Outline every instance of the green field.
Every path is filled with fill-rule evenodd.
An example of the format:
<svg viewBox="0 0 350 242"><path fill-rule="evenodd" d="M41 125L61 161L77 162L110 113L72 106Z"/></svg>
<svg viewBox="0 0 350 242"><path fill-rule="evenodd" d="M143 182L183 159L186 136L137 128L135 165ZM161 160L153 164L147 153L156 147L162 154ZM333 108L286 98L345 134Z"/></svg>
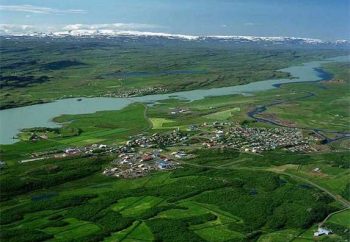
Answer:
<svg viewBox="0 0 350 242"><path fill-rule="evenodd" d="M165 100L150 106L136 103L118 111L108 111L79 115L63 115L54 119L63 126L56 129L36 128L22 131L21 141L11 145L0 145L0 156L7 163L0 171L1 241L167 241L256 241L260 242L311 241L318 224L331 214L324 224L335 232L329 236L324 236L318 241L347 241L349 222L349 209L336 213L350 205L349 140L342 139L326 144L320 140L314 143L315 150L308 152L292 152L281 149L267 151L257 154L225 148L217 149L201 149L201 144L162 147L166 154L182 149L192 153L191 158L179 160L179 168L172 170L153 171L143 177L132 179L109 177L101 173L119 156L112 152L44 159L25 163L19 161L31 158L34 153L60 150L70 147L82 147L94 144L104 144L115 146L125 143L132 136L171 132L177 128L202 141L201 131L205 123L220 122L231 122L251 127L276 127L270 123L259 122L248 116L248 112L258 106L267 105L266 111L258 115L285 125L303 128L304 137L313 137L313 130L318 129L328 138L338 137L334 132L349 132L349 86L348 65L343 63L326 64L325 69L344 81L338 83L320 82L283 85L279 88L247 96L233 95L207 98L191 102L174 99ZM88 41L77 47L71 43L48 43L42 47L48 54L44 57L35 49L24 50L23 57L43 58L32 68L27 67L33 62L20 65L17 73L39 75L45 70L54 80L20 88L6 87L1 95L2 101L6 97L5 105L21 105L42 99L49 100L68 95L102 95L107 89L138 87L163 83L173 90L193 89L200 87L222 86L244 83L274 77L284 77L285 73L275 72L278 68L325 56L337 55L342 51L326 50L316 50L236 49L229 52L223 47L210 50L206 47L184 46L181 53L176 52L178 46L158 48L154 56L148 55L154 47L135 45L117 49L113 43L95 43L94 49ZM138 74L130 75L127 79L119 80L118 72L158 72L166 70L181 70L187 69L200 71L195 74L167 74L142 77ZM34 141L29 138L34 134L47 135L47 139ZM178 115L171 114L172 110L181 108L189 111ZM13 52L9 52L2 58L12 63ZM79 53L79 60L64 62L57 61L74 58ZM228 73L214 83L210 81L223 73ZM280 105L268 106L276 100L284 101ZM3 42L6 48L18 48L7 42ZM196 125L199 130L189 131L188 127ZM38 43L29 41L26 46L37 46ZM314 93L309 98L303 98L307 93ZM257 70L248 73L246 68ZM110 64L104 63L107 56Z"/></svg>
<svg viewBox="0 0 350 242"><path fill-rule="evenodd" d="M173 121L168 119L162 118L151 118L150 121L151 121L153 126L152 125L153 129L159 129L170 128L174 128L170 125L175 122Z"/></svg>
<svg viewBox="0 0 350 242"><path fill-rule="evenodd" d="M68 39L53 39L46 41L32 39L22 40L19 47L16 41L1 39L2 91L0 95L0 105L2 109L12 107L44 102L68 97L95 96L106 96L125 91L149 87L164 87L170 92L182 90L239 85L261 80L283 78L288 77L288 73L284 73L278 70L292 65L333 56L344 55L345 50L327 50L271 48L244 48L222 45L212 46L187 43L149 44L134 42L113 41L96 39L85 39L78 43Z"/></svg>
<svg viewBox="0 0 350 242"><path fill-rule="evenodd" d="M283 241L283 237L292 239L326 216L329 212L338 210L343 206L329 198L326 193L305 183L304 179L315 183L335 194L342 196L346 190L349 174L347 167L343 165L343 158L349 154L343 149L335 153L327 152L314 155L304 154L290 154L279 151L266 153L262 156L227 151L223 153L218 151L196 151L197 157L188 161L184 168L172 172L156 173L146 177L132 180L115 179L102 176L101 171L113 157L103 156L97 158L67 158L59 161L46 160L20 164L16 163L31 152L75 145L91 144L103 139L103 143L116 144L133 134L158 131L166 125L185 127L194 123L211 122L213 115L231 113L239 105L241 112L226 119L241 122L248 119L244 112L254 103L263 102L278 92L288 99L290 95L287 87L267 92L263 95L244 97L238 96L211 98L190 103L169 101L149 108L145 119L143 105L132 105L120 111L99 112L95 114L83 115L68 115L57 118L60 122L72 121L65 124L65 128L73 127L82 129L78 136L56 137L38 142L22 141L18 143L1 147L2 156L8 161L8 168L2 170L2 237L9 241L17 241L15 235L23 236L23 241L30 240L54 239L60 241L80 240L84 241L104 239L106 241L125 241L162 239L166 241L176 241L179 233L184 234L184 242L188 239L212 241L244 241L250 238L260 241ZM192 111L183 119L169 115L170 108L179 105ZM339 214L327 222L334 226L345 226L338 221L346 219L348 215L338 218ZM311 171L316 167L320 168L323 175L318 177ZM209 110L202 107L216 103L216 107ZM147 118L151 120L154 130L150 128ZM313 214L305 213L311 206ZM43 200L32 200L36 197L43 197ZM293 89L304 85L291 85ZM302 235L297 240L308 236Z"/></svg>

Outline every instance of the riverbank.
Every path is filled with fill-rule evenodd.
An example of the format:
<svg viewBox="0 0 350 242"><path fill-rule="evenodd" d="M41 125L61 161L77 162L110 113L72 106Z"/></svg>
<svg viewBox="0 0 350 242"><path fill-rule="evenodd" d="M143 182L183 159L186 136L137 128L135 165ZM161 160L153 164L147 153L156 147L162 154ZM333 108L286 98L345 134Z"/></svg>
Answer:
<svg viewBox="0 0 350 242"><path fill-rule="evenodd" d="M76 114L93 113L98 111L111 110L119 110L134 102L150 103L170 99L174 97L190 101L198 100L212 96L222 96L236 94L243 94L269 90L275 88L279 84L315 81L322 80L317 70L322 64L330 62L348 60L348 55L321 61L315 61L292 67L281 69L280 71L289 73L296 78L292 79L268 80L251 83L244 85L220 88L202 89L164 94L149 95L145 96L129 98L82 98L79 103L75 98L58 100L50 103L40 104L17 108L2 110L0 111L1 121L1 131L2 135L0 139L0 144L10 144L16 142L14 138L22 128L42 127L58 127L58 124L53 122L52 119L63 114Z"/></svg>

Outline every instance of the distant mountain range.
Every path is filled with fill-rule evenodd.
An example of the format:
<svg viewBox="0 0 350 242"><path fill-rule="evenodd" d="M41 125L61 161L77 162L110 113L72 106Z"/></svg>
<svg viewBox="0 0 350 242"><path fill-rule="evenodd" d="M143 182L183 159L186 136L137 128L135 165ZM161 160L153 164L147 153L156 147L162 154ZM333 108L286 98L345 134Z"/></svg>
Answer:
<svg viewBox="0 0 350 242"><path fill-rule="evenodd" d="M124 38L136 40L138 39L161 40L169 40L190 41L205 42L238 43L256 44L275 45L302 45L325 46L337 46L350 47L350 41L346 40L329 41L325 41L318 39L294 37L270 37L248 36L200 36L176 34L160 33L150 32L128 31L116 31L107 29L103 30L79 29L80 30L63 31L59 32L43 33L36 32L24 34L10 35L1 34L6 38L17 37L25 37L68 38L72 37L81 38Z"/></svg>

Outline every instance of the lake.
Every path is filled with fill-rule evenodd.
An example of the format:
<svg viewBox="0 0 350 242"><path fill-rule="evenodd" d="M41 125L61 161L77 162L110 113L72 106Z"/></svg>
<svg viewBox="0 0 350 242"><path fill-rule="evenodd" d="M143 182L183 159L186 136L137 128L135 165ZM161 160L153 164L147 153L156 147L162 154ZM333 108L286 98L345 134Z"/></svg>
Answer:
<svg viewBox="0 0 350 242"><path fill-rule="evenodd" d="M115 110L119 110L135 102L142 102L149 103L169 99L174 97L191 101L202 99L209 96L218 96L234 94L248 94L254 92L263 91L275 88L280 84L299 82L306 82L323 80L326 74L319 69L322 64L337 61L350 61L350 56L342 56L320 61L309 62L304 64L283 69L280 71L289 72L296 79L288 79L266 80L242 85L218 88L206 89L202 89L164 94L152 95L129 98L106 98L102 97L90 98L81 98L81 101L77 101L77 98L58 100L50 103L40 104L3 110L0 111L0 144L11 144L19 141L13 138L18 134L20 130L24 128L41 127L57 127L60 125L53 122L52 119L63 114L78 114L93 113L98 111Z"/></svg>

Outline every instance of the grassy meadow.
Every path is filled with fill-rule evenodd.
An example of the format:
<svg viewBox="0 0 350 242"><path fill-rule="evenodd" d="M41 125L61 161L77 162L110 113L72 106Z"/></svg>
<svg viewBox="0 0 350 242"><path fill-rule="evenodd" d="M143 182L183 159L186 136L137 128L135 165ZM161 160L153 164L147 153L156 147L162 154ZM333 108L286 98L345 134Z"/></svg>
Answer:
<svg viewBox="0 0 350 242"><path fill-rule="evenodd" d="M260 80L286 78L289 74L277 70L293 65L333 56L344 55L345 50L294 49L259 47L244 48L224 45L208 46L203 44L179 43L156 43L128 42L112 40L84 39L78 42L68 39L50 39L43 41L32 39L20 39L16 41L2 39L0 53L2 63L0 105L1 109L51 101L58 99L72 97L81 97L106 96L125 91L153 87L165 87L169 92L202 88L219 87L244 84Z"/></svg>
<svg viewBox="0 0 350 242"><path fill-rule="evenodd" d="M322 67L344 82L334 83L329 82L303 83L283 85L279 88L246 96L234 95L207 98L191 102L173 98L149 106L139 103L132 104L121 110L79 115L63 115L54 119L63 126L56 129L38 129L34 132L49 134L47 138L33 141L29 138L33 130L24 130L20 136L21 140L13 145L0 145L0 157L6 164L0 171L0 241L124 241L185 241L256 241L260 242L311 241L318 224L330 214L334 213L324 224L335 232L316 241L348 241L349 210L342 210L350 204L349 144L346 138L327 144L317 143L318 150L311 153L294 153L280 149L256 154L227 149L200 149L196 147L170 147L167 152L182 148L190 150L194 157L181 161L179 169L152 172L145 177L126 179L105 176L101 173L119 154L112 154L71 156L58 159L50 158L23 163L18 162L30 158L33 153L98 144L118 145L139 134L150 135L178 129L196 135L198 131L188 131L191 125L228 121L253 127L276 127L272 124L259 122L246 114L258 106L265 105L268 109L257 116L301 128L305 136L312 136L313 128L332 138L335 132L349 132L349 76L344 63L332 63ZM25 87L15 87L16 82L6 84L1 93L2 107L25 104L70 96L99 96L112 89L134 88L162 84L172 90L183 90L240 84L268 78L278 78L287 76L276 69L308 60L340 54L336 51L304 50L269 50L232 49L184 46L181 54L176 50L177 46L159 47L153 55L154 47L131 44L87 41L79 44L67 42L47 43L39 48L36 41L28 41L21 52L25 60L22 64L14 57L21 47L5 41L4 48L9 50L0 57L8 63L2 75L15 75L11 68L17 68L16 76L34 76ZM170 111L182 108L189 111L175 115ZM44 72L51 80L38 79ZM280 105L268 106L274 101L282 101ZM43 83L30 83L35 80ZM304 98L310 92L312 96Z"/></svg>

